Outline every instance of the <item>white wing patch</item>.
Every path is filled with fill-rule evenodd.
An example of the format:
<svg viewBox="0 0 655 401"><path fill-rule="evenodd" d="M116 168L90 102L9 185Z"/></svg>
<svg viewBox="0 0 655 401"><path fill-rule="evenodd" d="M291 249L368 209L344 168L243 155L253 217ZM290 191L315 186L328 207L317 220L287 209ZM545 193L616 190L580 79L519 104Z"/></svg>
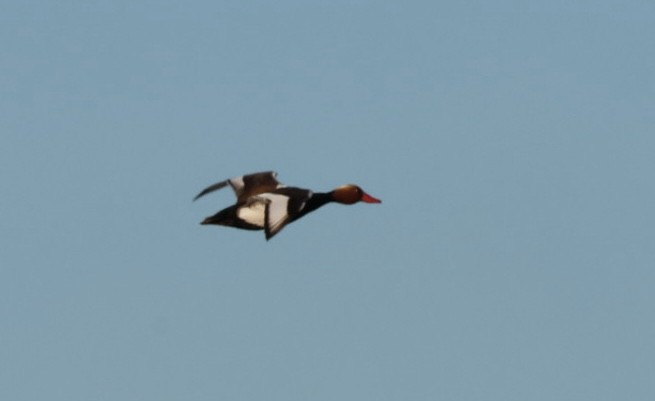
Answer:
<svg viewBox="0 0 655 401"><path fill-rule="evenodd" d="M266 207L266 224L265 228L267 233L267 237L270 238L282 229L289 220L288 206L289 198L288 196L279 194L266 193L258 196L269 201Z"/></svg>
<svg viewBox="0 0 655 401"><path fill-rule="evenodd" d="M251 197L246 204L241 207L237 209L237 217L245 221L250 224L260 227L264 228L265 224L266 207L270 200L259 197Z"/></svg>
<svg viewBox="0 0 655 401"><path fill-rule="evenodd" d="M268 209L267 224L271 231L278 231L281 227L288 217L288 205L289 197L284 195L267 193L260 196L269 200Z"/></svg>
<svg viewBox="0 0 655 401"><path fill-rule="evenodd" d="M267 239L269 239L282 229L290 220L288 209L289 197L281 194L268 193L264 193L259 195L250 197L244 205L237 209L236 213L238 218L248 223L265 229Z"/></svg>
<svg viewBox="0 0 655 401"><path fill-rule="evenodd" d="M235 177L228 180L229 183L232 188L237 196L241 194L245 185L243 178L243 176L238 176L240 177Z"/></svg>

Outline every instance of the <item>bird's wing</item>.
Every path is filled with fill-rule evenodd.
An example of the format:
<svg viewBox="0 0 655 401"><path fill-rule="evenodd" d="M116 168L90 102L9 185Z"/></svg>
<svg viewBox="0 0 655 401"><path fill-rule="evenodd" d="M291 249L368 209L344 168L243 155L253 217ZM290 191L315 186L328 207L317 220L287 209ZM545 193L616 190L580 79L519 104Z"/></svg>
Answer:
<svg viewBox="0 0 655 401"><path fill-rule="evenodd" d="M284 195L272 193L264 193L256 198L264 198L268 200L265 208L264 227L266 238L268 240L278 233L286 224L290 222L289 203L290 198Z"/></svg>
<svg viewBox="0 0 655 401"><path fill-rule="evenodd" d="M273 171L255 173L233 178L228 181L234 190L237 197L237 202L240 203L246 202L250 197L269 192L284 186L276 179L277 173Z"/></svg>
<svg viewBox="0 0 655 401"><path fill-rule="evenodd" d="M204 189L194 198L194 201L207 194L223 188L229 184L234 191L237 198L238 203L246 203L250 197L282 187L284 186L276 179L277 173L273 171L264 172L254 173L236 177L215 183Z"/></svg>
<svg viewBox="0 0 655 401"><path fill-rule="evenodd" d="M207 194L213 192L222 188L228 185L229 180L223 180L225 181L218 182L209 186L201 191L199 194L194 197L194 201Z"/></svg>
<svg viewBox="0 0 655 401"><path fill-rule="evenodd" d="M248 198L246 202L237 209L237 216L241 219L252 225L264 228L267 240L271 238L276 234L291 220L288 212L289 198L288 196L272 193L264 193L259 195Z"/></svg>
<svg viewBox="0 0 655 401"><path fill-rule="evenodd" d="M265 228L266 214L266 208L271 201L266 198L258 196L253 196L240 206L238 207L236 212L238 218L250 224L261 228Z"/></svg>

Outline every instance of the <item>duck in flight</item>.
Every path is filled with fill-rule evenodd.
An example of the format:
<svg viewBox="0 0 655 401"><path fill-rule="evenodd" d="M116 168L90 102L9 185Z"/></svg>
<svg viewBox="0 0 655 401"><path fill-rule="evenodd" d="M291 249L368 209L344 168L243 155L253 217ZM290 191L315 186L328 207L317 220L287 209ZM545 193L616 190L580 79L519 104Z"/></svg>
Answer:
<svg viewBox="0 0 655 401"><path fill-rule="evenodd" d="M194 201L203 196L229 185L234 191L237 198L236 204L226 208L204 219L200 224L207 225L219 225L251 230L264 230L267 241L271 238L289 223L298 219L328 203L334 202L349 205L359 202L370 203L381 203L381 201L364 192L360 187L350 184L341 186L329 192L323 193L313 192L307 189L286 186L277 181L277 173L268 171L239 176L216 183L204 189L195 197Z"/></svg>

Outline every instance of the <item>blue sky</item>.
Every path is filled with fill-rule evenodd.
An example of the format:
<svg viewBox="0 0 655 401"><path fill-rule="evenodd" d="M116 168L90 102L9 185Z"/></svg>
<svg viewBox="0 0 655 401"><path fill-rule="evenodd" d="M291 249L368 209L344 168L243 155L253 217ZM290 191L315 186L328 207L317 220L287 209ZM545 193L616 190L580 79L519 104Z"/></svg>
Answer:
<svg viewBox="0 0 655 401"><path fill-rule="evenodd" d="M226 2L222 1L4 2L0 14L0 179L4 187L0 202L0 398L10 400L504 400L652 400L655 396L655 271L654 152L655 148L654 7L649 1L400 2L332 1ZM234 202L228 190L191 202L197 191L220 179L273 168L284 183L321 191L352 181L383 201L382 205L329 205L289 226L267 243L262 233L198 225L203 218Z"/></svg>

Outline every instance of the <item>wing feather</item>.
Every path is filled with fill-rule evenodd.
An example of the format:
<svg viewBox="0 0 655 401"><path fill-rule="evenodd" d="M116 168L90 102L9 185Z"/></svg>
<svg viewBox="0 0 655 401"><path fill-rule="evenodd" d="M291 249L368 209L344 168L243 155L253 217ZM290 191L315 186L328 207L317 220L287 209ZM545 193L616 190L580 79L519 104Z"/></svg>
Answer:
<svg viewBox="0 0 655 401"><path fill-rule="evenodd" d="M246 175L229 180L236 194L238 203L247 202L250 197L255 196L272 191L283 186L276 178L277 173L273 171L255 173Z"/></svg>
<svg viewBox="0 0 655 401"><path fill-rule="evenodd" d="M273 171L266 172L261 172L244 175L221 181L211 185L201 191L194 199L194 201L205 195L223 188L229 184L237 197L237 202L242 203L247 202L250 197L276 189L285 186L276 180L277 173Z"/></svg>
<svg viewBox="0 0 655 401"><path fill-rule="evenodd" d="M223 180L225 181L218 182L209 186L201 191L199 194L194 197L194 201L207 194L223 188L228 185L228 180Z"/></svg>
<svg viewBox="0 0 655 401"><path fill-rule="evenodd" d="M289 197L281 194L266 193L259 196L268 200L265 211L265 225L264 227L267 241L268 240L278 233L290 220L289 208Z"/></svg>

